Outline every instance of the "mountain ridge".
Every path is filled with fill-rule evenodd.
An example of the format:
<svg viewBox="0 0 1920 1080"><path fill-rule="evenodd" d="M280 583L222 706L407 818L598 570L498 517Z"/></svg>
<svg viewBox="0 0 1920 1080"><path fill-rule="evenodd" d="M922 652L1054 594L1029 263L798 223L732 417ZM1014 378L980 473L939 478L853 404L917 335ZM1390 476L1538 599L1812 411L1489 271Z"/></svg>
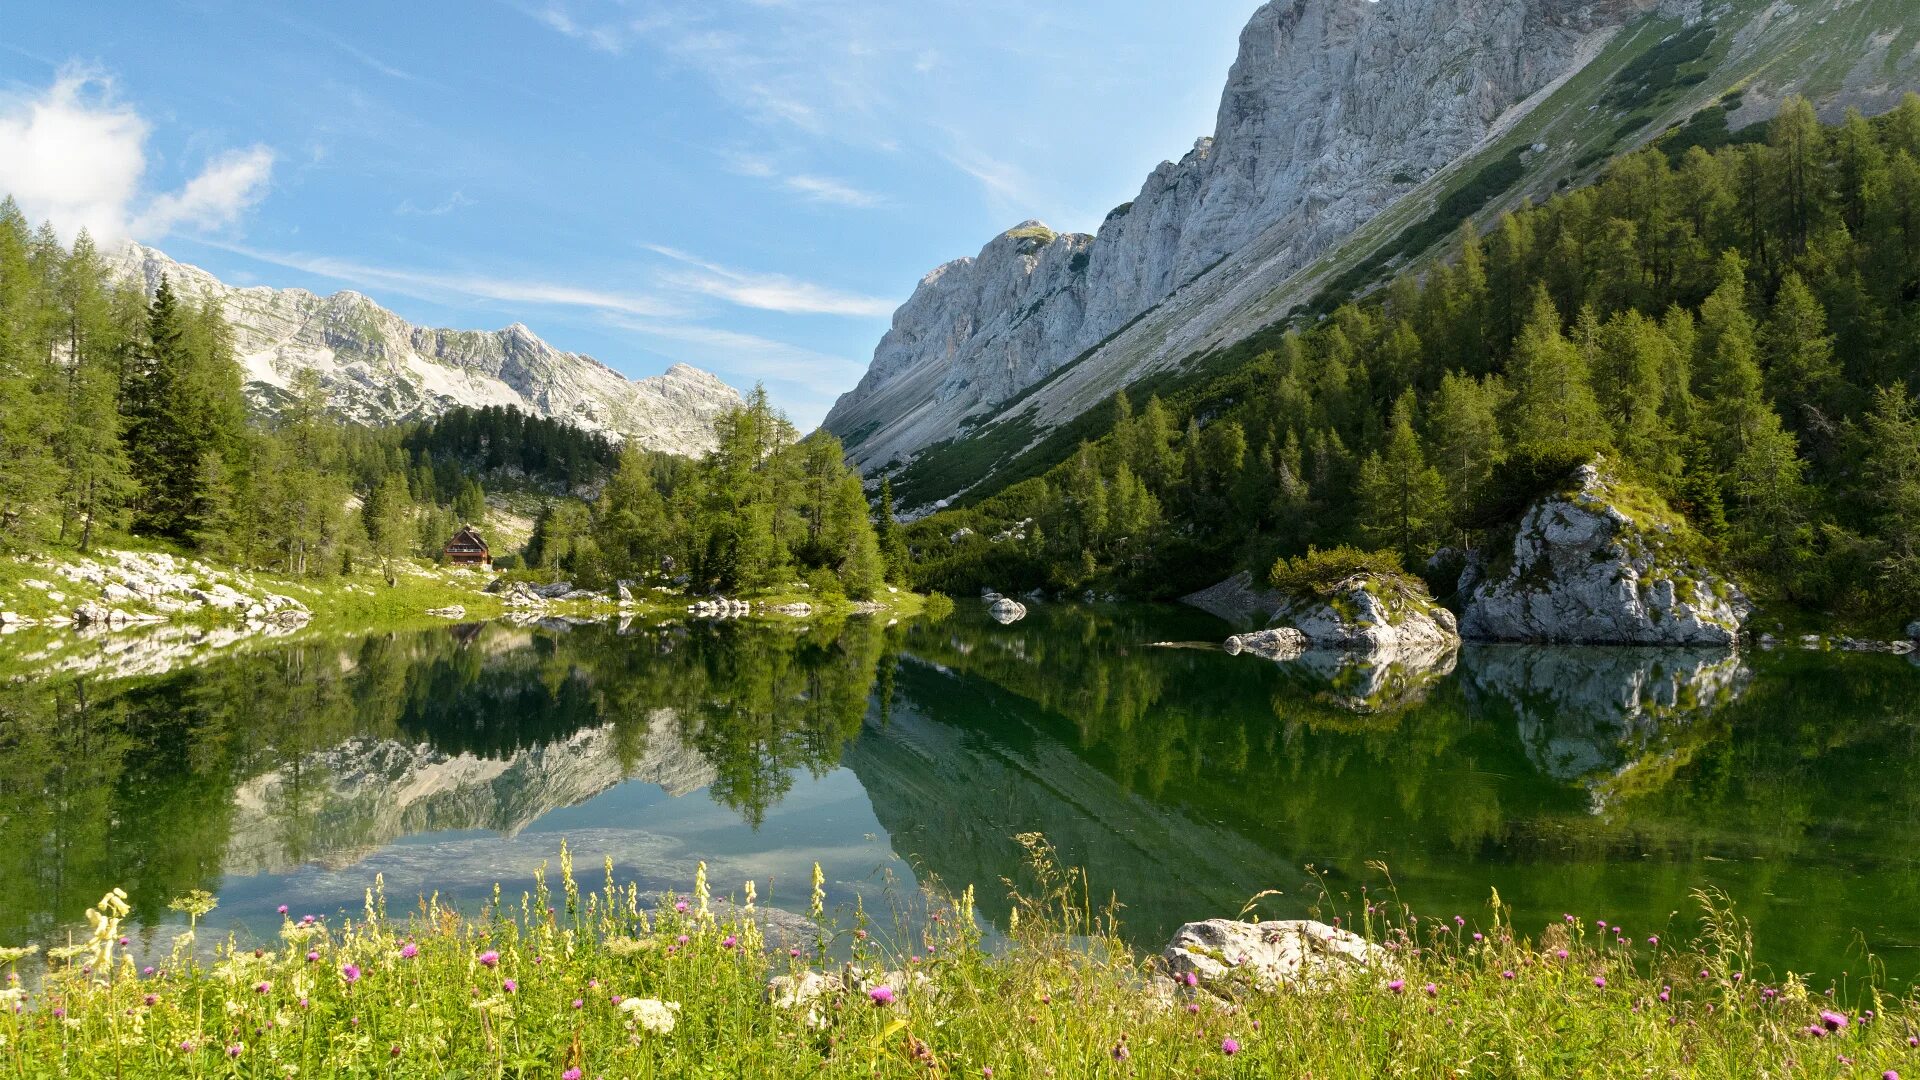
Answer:
<svg viewBox="0 0 1920 1080"><path fill-rule="evenodd" d="M1649 140L1725 98L1744 97L1727 119L1748 123L1790 92L1811 92L1829 114L1848 102L1879 110L1920 79L1920 51L1909 50L1920 7L1911 0L1828 1L1794 8L1752 0L1489 1L1461 4L1424 0L1272 0L1250 18L1223 96L1215 133L1150 174L1136 199L1114 209L1095 236L1059 234L1032 220L929 274L898 312L861 384L840 399L825 421L868 475L889 474L903 507L923 510L975 487L1118 390L1154 374L1177 372L1339 291L1349 291L1432 253L1429 219L1452 215L1439 237L1470 215L1478 222L1595 171L1609 156Z"/></svg>
<svg viewBox="0 0 1920 1080"><path fill-rule="evenodd" d="M458 406L510 406L659 451L697 457L713 448L712 421L742 401L739 392L709 372L677 362L660 374L631 380L595 357L556 349L518 320L496 331L418 327L357 290L342 290L324 296L304 289L230 285L197 266L179 262L153 247L130 242L112 255L112 271L153 293L163 275L183 297L217 300L234 333L236 358L244 368L249 403L269 416L285 401L293 376L303 368L318 371L335 414L370 427L432 417Z"/></svg>

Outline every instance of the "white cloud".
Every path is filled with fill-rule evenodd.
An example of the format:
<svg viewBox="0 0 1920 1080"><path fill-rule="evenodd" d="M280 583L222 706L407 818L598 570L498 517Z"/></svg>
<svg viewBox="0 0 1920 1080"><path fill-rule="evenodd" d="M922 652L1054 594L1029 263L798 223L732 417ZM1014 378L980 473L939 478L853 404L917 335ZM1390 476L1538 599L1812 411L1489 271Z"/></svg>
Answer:
<svg viewBox="0 0 1920 1080"><path fill-rule="evenodd" d="M182 224L202 229L215 229L232 222L265 195L275 160L274 151L264 146L257 145L244 151L230 151L218 157L178 192L155 196L131 223L131 234L142 237L164 236Z"/></svg>
<svg viewBox="0 0 1920 1080"><path fill-rule="evenodd" d="M380 266L324 256L267 251L227 243L204 241L212 246L256 260L364 287L386 289L397 293L438 302L479 300L574 307L599 311L606 314L651 318L673 317L683 313L679 305L648 295L606 291L556 282Z"/></svg>
<svg viewBox="0 0 1920 1080"><path fill-rule="evenodd" d="M410 200L405 200L395 208L394 213L401 216L443 216L461 208L475 205L476 201L464 195L463 191L455 190L447 198L436 204L429 207L420 207Z"/></svg>
<svg viewBox="0 0 1920 1080"><path fill-rule="evenodd" d="M84 227L104 244L131 237L155 241L181 225L210 230L229 225L264 195L274 161L273 151L263 146L223 153L178 191L147 196L143 190L149 124L130 106L113 100L111 80L86 68L66 67L43 96L0 100L0 193L11 193L31 221L50 220L68 241Z"/></svg>
<svg viewBox="0 0 1920 1080"><path fill-rule="evenodd" d="M863 317L886 316L897 306L893 300L857 295L780 275L751 273L727 268L673 248L650 244L647 249L691 268L693 272L671 273L663 277L668 283L743 307L792 314L824 314Z"/></svg>

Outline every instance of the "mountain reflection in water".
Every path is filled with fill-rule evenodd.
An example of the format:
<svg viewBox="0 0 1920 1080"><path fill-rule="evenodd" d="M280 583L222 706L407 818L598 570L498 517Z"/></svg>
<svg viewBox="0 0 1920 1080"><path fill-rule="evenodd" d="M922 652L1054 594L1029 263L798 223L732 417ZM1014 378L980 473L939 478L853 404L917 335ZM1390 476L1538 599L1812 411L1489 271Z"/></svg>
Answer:
<svg viewBox="0 0 1920 1080"><path fill-rule="evenodd" d="M1369 660L1315 653L1286 663L1145 643L1222 637L1212 617L1176 608L1039 606L1010 626L970 609L941 624L473 626L274 647L127 679L69 673L0 688L0 875L0 944L51 937L110 885L126 887L144 925L164 922L166 900L201 887L224 897L217 918L256 923L280 901L312 910L352 907L377 872L393 898L436 889L460 899L521 887L565 837L587 867L605 855L648 888L685 888L701 858L722 888L753 876L774 904L801 905L813 859L825 863L835 900L883 904L925 881L978 886L984 918L1004 918L1004 880L1022 876L1016 832L1041 831L1122 905L1122 923L1138 943L1157 946L1183 920L1234 913L1255 891L1282 889L1262 910L1298 915L1331 889L1342 906L1387 882L1368 862L1386 863L1401 897L1422 910L1480 917L1495 886L1524 930L1571 911L1663 935L1691 928L1693 887L1723 887L1755 922L1765 960L1830 976L1846 969L1857 929L1901 980L1920 972L1919 668L1892 657L1477 646Z"/></svg>

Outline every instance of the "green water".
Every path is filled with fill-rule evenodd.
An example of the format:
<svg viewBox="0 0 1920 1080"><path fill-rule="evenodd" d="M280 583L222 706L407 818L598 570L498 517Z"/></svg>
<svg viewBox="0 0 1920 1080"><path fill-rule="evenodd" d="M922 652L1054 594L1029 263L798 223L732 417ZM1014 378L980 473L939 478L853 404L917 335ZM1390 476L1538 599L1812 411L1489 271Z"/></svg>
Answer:
<svg viewBox="0 0 1920 1080"><path fill-rule="evenodd" d="M1328 888L1341 902L1390 887L1421 912L1482 918L1494 887L1527 929L1573 913L1672 938L1694 924L1694 888L1722 888L1754 924L1764 962L1828 978L1864 972L1863 944L1899 983L1920 974L1920 667L1888 656L1472 647L1437 667L1354 668L1316 659L1286 664L1149 642L1219 640L1223 625L1183 608L1037 606L1026 621L1001 627L967 605L946 623L799 628L487 625L269 648L140 679L51 673L0 688L0 944L56 938L109 886L127 888L147 941L165 940L168 899L198 887L222 896L215 921L247 934L278 922L272 910L356 911L377 873L396 907L427 891L476 902L498 881L515 898L565 838L592 879L603 856L648 888L686 888L702 858L722 891L752 877L765 903L803 909L813 860L824 863L833 901L909 911L919 883L976 884L987 917L1004 919L1005 880L1022 874L1014 833L1040 831L1119 903L1127 934L1154 947L1187 919L1233 914L1258 890L1281 889L1261 909L1277 917L1307 912Z"/></svg>

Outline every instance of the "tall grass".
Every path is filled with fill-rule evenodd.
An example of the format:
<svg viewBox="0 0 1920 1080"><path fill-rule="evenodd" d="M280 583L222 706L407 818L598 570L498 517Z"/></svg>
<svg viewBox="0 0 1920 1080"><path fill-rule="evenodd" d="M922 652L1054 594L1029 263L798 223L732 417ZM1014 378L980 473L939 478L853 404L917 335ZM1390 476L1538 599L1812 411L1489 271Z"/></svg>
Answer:
<svg viewBox="0 0 1920 1080"><path fill-rule="evenodd" d="M689 895L645 901L634 884L582 888L563 849L556 894L540 871L530 891L465 916L428 897L400 916L388 913L377 881L360 916L339 922L284 911L278 942L199 948L190 928L163 966L139 971L120 949L124 898L108 895L89 917L93 937L52 952L33 986L11 974L0 1019L0 1072L21 1077L620 1077L859 1076L924 1077L1399 1076L1879 1076L1902 1068L1920 1075L1920 1005L1867 986L1816 988L1755 969L1745 927L1718 897L1702 895L1703 920L1682 944L1649 927L1617 928L1573 914L1530 938L1514 931L1497 899L1479 913L1415 914L1385 894L1322 898L1327 914L1381 945L1383 961L1318 979L1311 990L1260 991L1241 981L1187 989L1120 943L1111 912L1094 908L1082 876L1056 866L1044 842L1032 837L1033 882L1015 893L1005 936L984 944L970 894L929 897L928 916L886 944L869 934L865 914L782 941L753 911L752 886L730 906L710 896L703 868ZM769 979L829 973L845 988L798 1007L769 998ZM177 905L196 921L215 902L202 894ZM41 964L13 949L0 963Z"/></svg>

